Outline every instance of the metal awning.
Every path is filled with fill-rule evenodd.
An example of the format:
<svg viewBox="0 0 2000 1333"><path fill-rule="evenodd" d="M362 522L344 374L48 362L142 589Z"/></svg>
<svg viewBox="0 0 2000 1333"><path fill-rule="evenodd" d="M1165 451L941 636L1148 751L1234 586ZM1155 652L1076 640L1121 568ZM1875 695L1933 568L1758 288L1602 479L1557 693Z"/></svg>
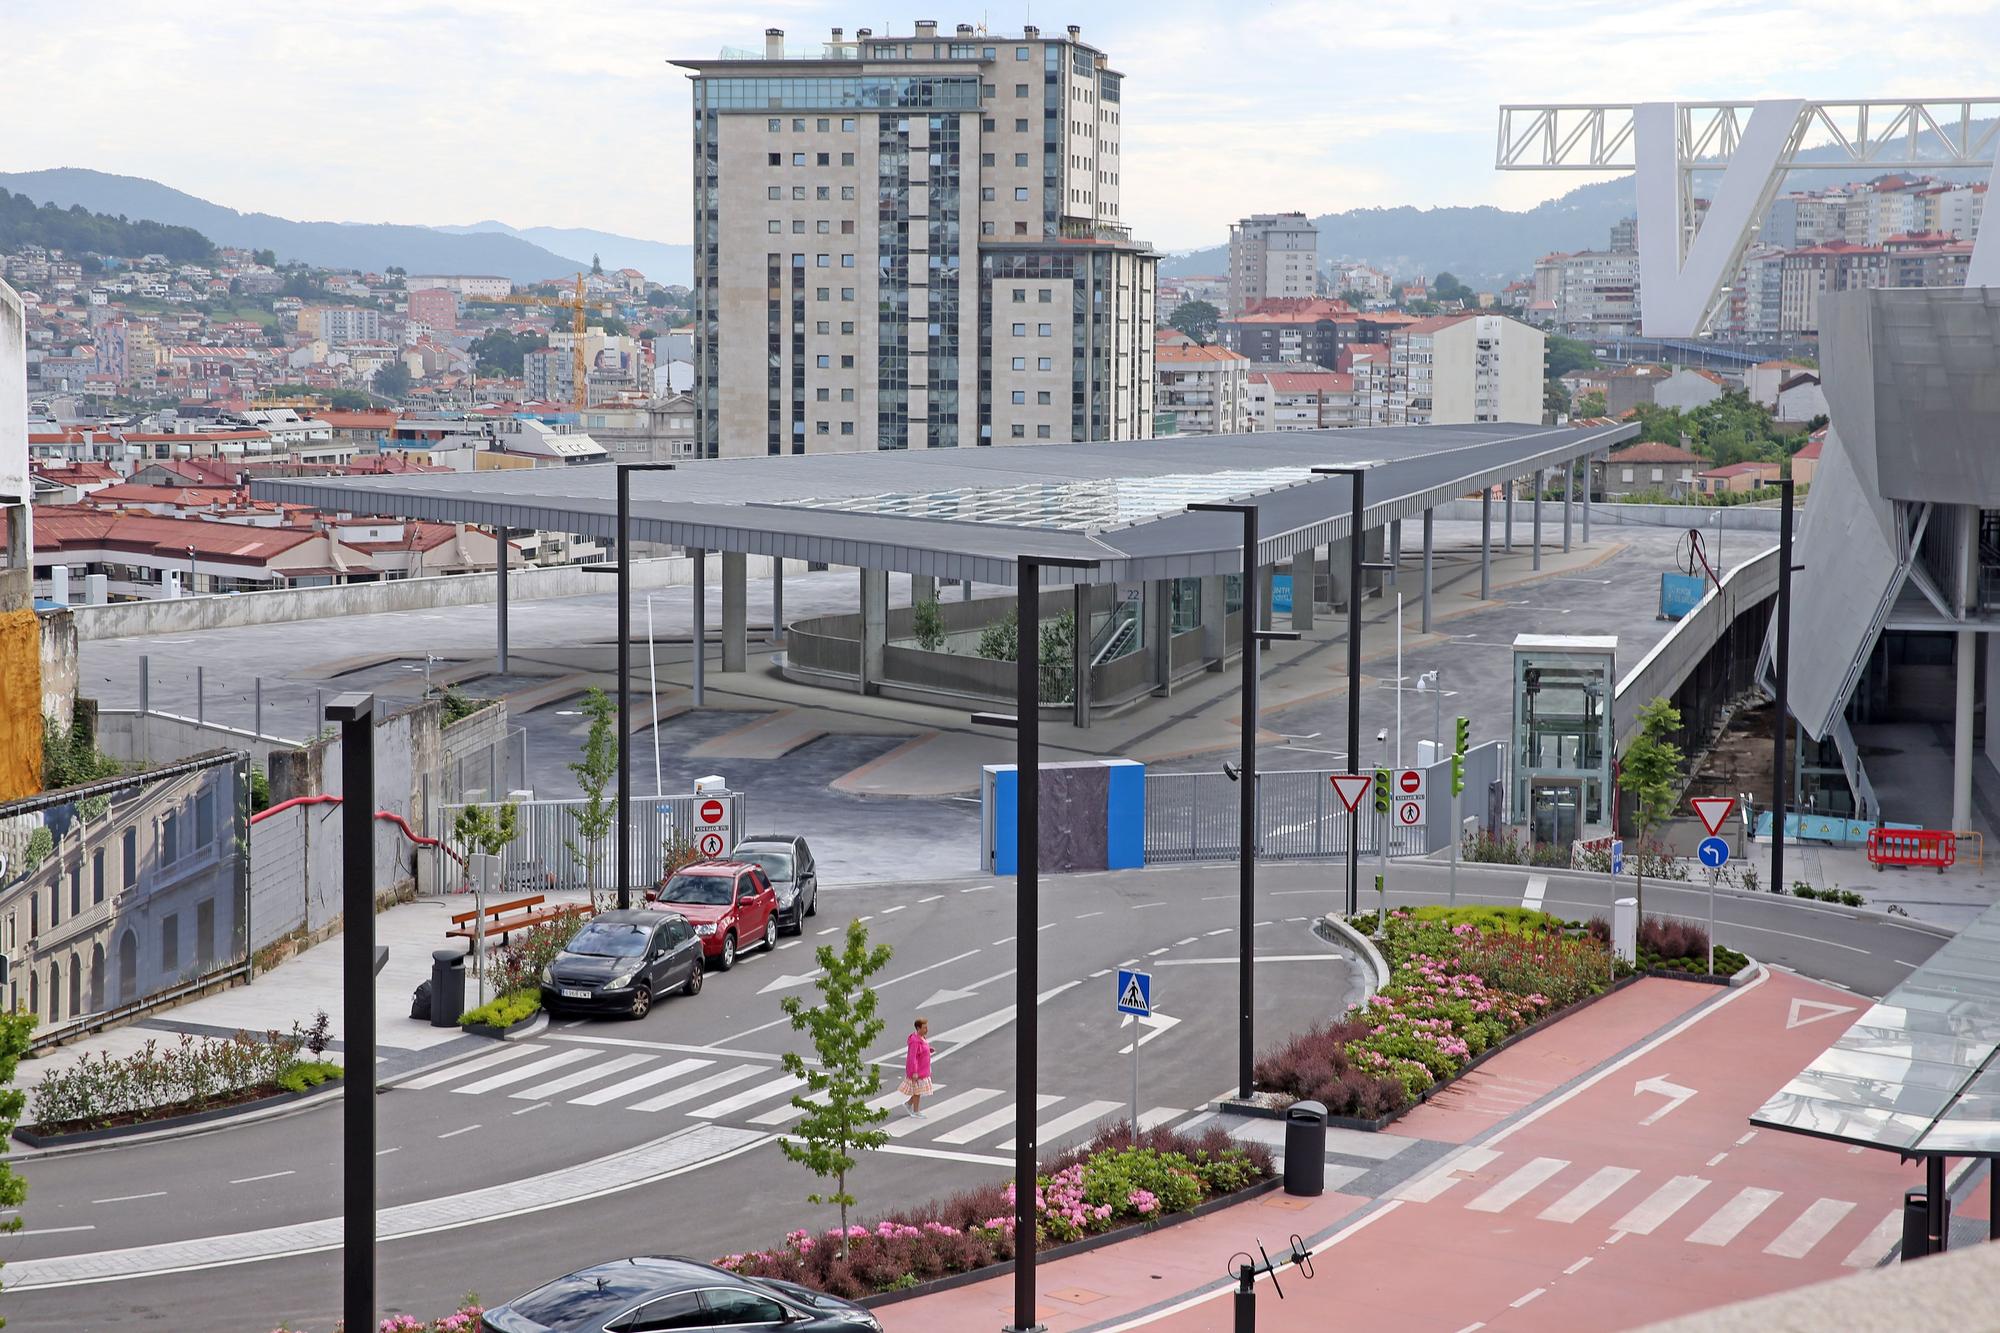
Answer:
<svg viewBox="0 0 2000 1333"><path fill-rule="evenodd" d="M1900 1153L1904 1157L2000 1156L2000 906L1990 908L1869 1010L1832 1045L1750 1117L1754 1125Z"/></svg>
<svg viewBox="0 0 2000 1333"><path fill-rule="evenodd" d="M1148 580L1235 572L1241 568L1240 525L1228 515L1186 513L1194 500L1256 498L1262 511L1261 564L1345 538L1352 504L1345 478L1313 478L1312 466L1366 465L1366 528L1402 519L1474 491L1600 453L1637 433L1636 424L1572 427L1484 424L1264 433L1109 443L836 453L687 462L673 472L635 474L631 483L634 540L993 583L1011 582L1013 557L1024 552L1094 560L1097 567L1075 574L1050 570L1050 580ZM615 537L615 467L587 465L432 474L255 480L256 497L329 510Z"/></svg>

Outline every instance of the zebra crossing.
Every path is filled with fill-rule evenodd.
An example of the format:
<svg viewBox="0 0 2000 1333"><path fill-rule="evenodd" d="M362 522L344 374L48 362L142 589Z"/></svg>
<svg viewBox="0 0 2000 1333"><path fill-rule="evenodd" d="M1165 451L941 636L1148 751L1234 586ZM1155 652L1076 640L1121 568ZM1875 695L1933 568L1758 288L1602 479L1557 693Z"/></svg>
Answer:
<svg viewBox="0 0 2000 1333"><path fill-rule="evenodd" d="M1411 1203L1433 1203L1453 1194L1467 1211L1507 1216L1544 1187L1566 1187L1561 1195L1538 1209L1532 1200L1520 1209L1542 1221L1570 1225L1590 1220L1627 1235L1677 1234L1685 1243L1712 1248L1749 1244L1774 1257L1804 1260L1834 1235L1858 1208L1853 1201L1819 1197L1794 1212L1783 1191L1751 1186L1710 1191L1715 1182L1692 1174L1642 1181L1642 1170L1625 1166L1579 1167L1566 1159L1538 1156L1507 1161L1501 1151L1471 1146L1389 1191L1384 1197ZM1847 1267L1874 1267L1901 1236L1901 1211L1892 1210L1853 1243L1840 1262ZM1761 1245L1742 1237L1760 1222L1775 1217L1789 1217L1777 1234Z"/></svg>
<svg viewBox="0 0 2000 1333"><path fill-rule="evenodd" d="M791 1100L806 1084L771 1062L734 1059L727 1055L622 1053L582 1044L553 1049L535 1042L521 1042L405 1080L398 1087L473 1096L492 1095L529 1103L553 1102L645 1114L671 1112L697 1122L736 1122L752 1128L779 1131L804 1114ZM928 1142L959 1148L977 1146L1001 1153L1014 1148L1016 1125L1012 1090L987 1087L941 1087L919 1118L895 1115L882 1126L893 1140ZM1087 1133L1102 1121L1121 1117L1128 1102L1044 1094L1038 1096L1037 1143L1044 1146ZM1187 1108L1155 1106L1141 1110L1142 1129L1168 1125L1190 1114ZM869 1103L877 1109L894 1110L906 1099L891 1090Z"/></svg>

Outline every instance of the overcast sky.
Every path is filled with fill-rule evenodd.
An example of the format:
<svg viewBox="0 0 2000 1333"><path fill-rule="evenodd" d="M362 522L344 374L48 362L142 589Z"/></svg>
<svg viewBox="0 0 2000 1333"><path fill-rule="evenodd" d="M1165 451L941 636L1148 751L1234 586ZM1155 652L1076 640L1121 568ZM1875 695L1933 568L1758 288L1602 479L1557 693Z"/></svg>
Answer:
<svg viewBox="0 0 2000 1333"><path fill-rule="evenodd" d="M733 4L679 0L349 0L311 7L256 0L4 0L9 89L0 110L0 170L77 166L148 177L238 209L305 219L583 226L676 243L689 239L689 96L684 76L666 60L760 46L765 25L786 28L788 46L823 41L832 24L908 33L915 18L985 22L999 34L1033 21L1054 32L1073 22L1125 73L1123 214L1137 234L1171 250L1221 242L1228 221L1249 212L1482 202L1521 208L1590 179L1566 173L1495 173L1491 163L1499 103L1800 95L1820 98L2000 94L2000 0L1751 0L1653 0L1642 6L1548 0L1418 6L1265 0L990 5L971 14L933 7L882 14L802 0Z"/></svg>

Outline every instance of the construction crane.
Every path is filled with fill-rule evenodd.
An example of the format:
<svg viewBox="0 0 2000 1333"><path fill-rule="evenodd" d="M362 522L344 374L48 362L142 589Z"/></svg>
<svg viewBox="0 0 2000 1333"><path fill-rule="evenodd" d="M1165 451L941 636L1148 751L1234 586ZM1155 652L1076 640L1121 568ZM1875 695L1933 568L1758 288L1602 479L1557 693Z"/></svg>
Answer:
<svg viewBox="0 0 2000 1333"><path fill-rule="evenodd" d="M566 307L573 311L572 328L573 332L572 365L575 407L580 415L587 406L587 359L585 349L587 311L594 308L605 314L615 313L609 301L590 302L586 299L584 274L579 273L575 280L574 295L565 297L548 297L513 293L504 297L475 296L471 298L474 303L512 305Z"/></svg>

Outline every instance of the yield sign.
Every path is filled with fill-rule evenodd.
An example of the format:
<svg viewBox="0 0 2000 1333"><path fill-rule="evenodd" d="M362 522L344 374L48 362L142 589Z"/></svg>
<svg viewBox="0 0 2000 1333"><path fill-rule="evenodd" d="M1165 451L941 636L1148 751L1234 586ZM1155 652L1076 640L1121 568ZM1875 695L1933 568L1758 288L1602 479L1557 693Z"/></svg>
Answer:
<svg viewBox="0 0 2000 1333"><path fill-rule="evenodd" d="M1793 997L1790 1003L1789 1011L1785 1027L1789 1030L1856 1010L1856 1006L1844 1005Z"/></svg>
<svg viewBox="0 0 2000 1333"><path fill-rule="evenodd" d="M1368 774L1334 774L1329 777L1338 797L1347 811L1352 812L1371 788L1373 779Z"/></svg>
<svg viewBox="0 0 2000 1333"><path fill-rule="evenodd" d="M1710 796L1693 798L1690 803L1710 835L1716 835L1733 810L1735 802L1733 798L1727 797Z"/></svg>

